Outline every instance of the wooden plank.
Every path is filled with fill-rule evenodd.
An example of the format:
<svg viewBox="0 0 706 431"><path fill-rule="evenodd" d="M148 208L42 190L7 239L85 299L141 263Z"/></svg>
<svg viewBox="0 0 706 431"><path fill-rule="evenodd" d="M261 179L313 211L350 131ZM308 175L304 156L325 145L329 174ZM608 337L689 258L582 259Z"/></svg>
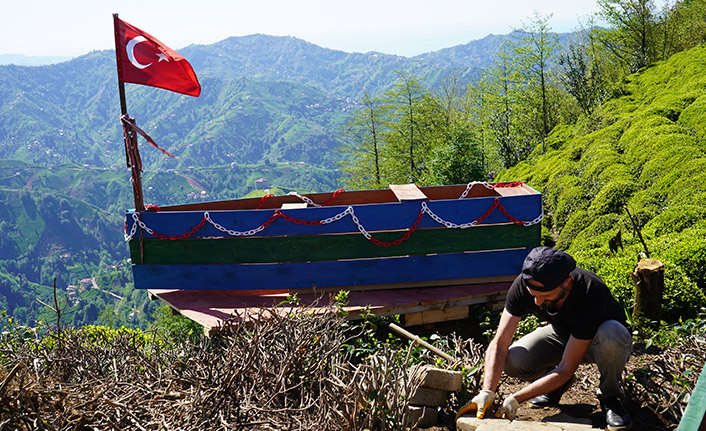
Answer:
<svg viewBox="0 0 706 431"><path fill-rule="evenodd" d="M429 198L414 184L405 184L401 185L391 184L389 187L393 192L398 200L401 202L406 201L425 200Z"/></svg>
<svg viewBox="0 0 706 431"><path fill-rule="evenodd" d="M305 202L297 202L293 203L283 203L281 207L281 209L292 209L307 208L308 204Z"/></svg>
<svg viewBox="0 0 706 431"><path fill-rule="evenodd" d="M348 304L342 308L348 313L347 318L355 320L361 318L361 314L368 311L380 316L411 313L437 309L452 308L502 299L511 283L491 283L493 284L456 286L437 288L417 288L389 291L359 292L350 292L348 296ZM186 317L204 326L206 334L212 334L227 320L237 315L239 320L246 321L257 317L263 308L284 314L301 309L282 304L288 294L283 291L270 291L266 292L214 290L196 291L167 289L149 291ZM331 305L329 295L303 294L299 298L308 311L323 312Z"/></svg>
<svg viewBox="0 0 706 431"><path fill-rule="evenodd" d="M131 240L129 244L132 261L137 264L213 264L295 262L352 259L424 254L490 250L508 248L532 247L539 244L541 229L539 224L527 227L510 224L500 225L482 225L466 229L418 229L404 242L394 247L382 247L369 241L360 233L336 235L308 235L273 237L230 238L216 239L191 239L179 241L169 241L157 239ZM375 239L390 242L402 237L403 232L375 232Z"/></svg>
<svg viewBox="0 0 706 431"><path fill-rule="evenodd" d="M414 288L418 287L433 288L461 285L472 285L481 284L510 282L514 280L516 274L511 275L484 277L477 277L471 278L417 281L381 284L365 285L345 286L345 290L350 291L363 291L386 290ZM343 289L339 286L323 287L316 287L310 288L293 288L289 289L289 293L313 293L317 294L334 293Z"/></svg>
<svg viewBox="0 0 706 431"><path fill-rule="evenodd" d="M354 211L361 224L370 232L408 229L413 225L421 209L420 202L407 202L361 205L353 207ZM492 197L473 199L430 201L426 204L436 215L447 221L458 224L469 223L483 216L496 200ZM359 232L351 216L347 215L338 221L323 225L297 224L278 217L265 229L256 236L306 235L318 234ZM146 225L162 235L177 236L188 232L201 223L204 217L204 212L163 212L141 212L140 216ZM252 210L250 211L214 211L209 213L212 220L227 229L243 232L263 226L273 215L274 210ZM531 221L542 213L541 195L533 194L497 198L510 215L521 221ZM327 219L340 214L346 208L336 207L315 207L282 211L287 215L295 219L310 221ZM220 237L228 235L207 223L190 237ZM508 219L499 209L495 209L483 220L481 224L492 224L507 223ZM419 223L419 228L439 227L439 223L425 214ZM133 223L132 213L127 213L126 217L127 231L131 231ZM143 232L144 238L154 238L150 233Z"/></svg>
<svg viewBox="0 0 706 431"><path fill-rule="evenodd" d="M247 198L231 200L195 203L165 206L161 207L161 211L216 211L255 210L260 203L264 209L280 208L283 203L301 202L297 196L284 195L271 197L262 202L262 198ZM305 194L313 201L319 204L331 203L329 205L354 205L395 202L396 198L393 192L389 189L380 189L376 190L346 191L340 194L332 200L333 192ZM448 199L458 199L465 190L468 185L429 186L420 188L424 194L433 200ZM488 188L481 184L475 184L468 194L467 198L487 197L500 195L494 190Z"/></svg>
<svg viewBox="0 0 706 431"><path fill-rule="evenodd" d="M234 290L243 289L279 289L351 286L427 282L431 280L457 280L480 277L505 276L520 273L522 262L531 248L462 253L337 261L269 264L182 265L137 265L133 267L135 287L145 289L183 289L187 290L220 289Z"/></svg>
<svg viewBox="0 0 706 431"><path fill-rule="evenodd" d="M702 431L706 431L706 366L704 366L688 403L678 427L676 431L689 431L693 430Z"/></svg>
<svg viewBox="0 0 706 431"><path fill-rule="evenodd" d="M458 306L456 307L446 308L435 310L431 310L413 313L404 314L404 326L411 326L455 320L466 318L469 314L469 306Z"/></svg>

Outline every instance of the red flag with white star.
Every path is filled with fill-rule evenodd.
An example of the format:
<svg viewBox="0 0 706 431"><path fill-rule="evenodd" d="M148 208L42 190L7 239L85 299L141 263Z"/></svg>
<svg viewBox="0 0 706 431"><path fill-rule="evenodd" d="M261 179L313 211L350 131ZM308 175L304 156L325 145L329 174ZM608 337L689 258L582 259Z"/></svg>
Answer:
<svg viewBox="0 0 706 431"><path fill-rule="evenodd" d="M139 84L156 87L192 96L198 97L201 90L200 84L190 64L182 56L159 41L148 33L121 20L115 16L116 46L116 55L118 66L118 79L123 82Z"/></svg>

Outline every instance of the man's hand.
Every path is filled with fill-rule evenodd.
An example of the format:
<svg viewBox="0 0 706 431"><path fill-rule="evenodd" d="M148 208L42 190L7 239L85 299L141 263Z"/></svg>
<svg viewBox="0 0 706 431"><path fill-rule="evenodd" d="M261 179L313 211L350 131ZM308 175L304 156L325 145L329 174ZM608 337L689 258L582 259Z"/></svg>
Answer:
<svg viewBox="0 0 706 431"><path fill-rule="evenodd" d="M510 420L514 420L516 416L518 408L519 408L519 404L515 398L512 395L505 399L502 405L496 413L496 417L501 418L509 419Z"/></svg>
<svg viewBox="0 0 706 431"><path fill-rule="evenodd" d="M486 411L491 405L496 396L495 392L488 390L482 390L479 394L475 396L472 400L461 408L459 410L456 416L456 420L457 419L464 414L469 412L476 409L476 417L481 419L484 418Z"/></svg>

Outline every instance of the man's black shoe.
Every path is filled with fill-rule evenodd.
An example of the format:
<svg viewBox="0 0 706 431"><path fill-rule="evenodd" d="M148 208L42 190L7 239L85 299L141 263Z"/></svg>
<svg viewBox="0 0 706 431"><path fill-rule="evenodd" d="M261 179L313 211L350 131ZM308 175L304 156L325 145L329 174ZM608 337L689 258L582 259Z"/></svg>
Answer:
<svg viewBox="0 0 706 431"><path fill-rule="evenodd" d="M627 430L631 429L632 425L632 421L630 417L623 407L622 403L618 397L609 397L601 401L601 406L606 415L606 429L610 431Z"/></svg>
<svg viewBox="0 0 706 431"><path fill-rule="evenodd" d="M531 407L538 408L557 406L559 403L563 394L571 387L576 380L576 376L572 376L567 382L558 388L546 394L542 395L536 397L531 400Z"/></svg>

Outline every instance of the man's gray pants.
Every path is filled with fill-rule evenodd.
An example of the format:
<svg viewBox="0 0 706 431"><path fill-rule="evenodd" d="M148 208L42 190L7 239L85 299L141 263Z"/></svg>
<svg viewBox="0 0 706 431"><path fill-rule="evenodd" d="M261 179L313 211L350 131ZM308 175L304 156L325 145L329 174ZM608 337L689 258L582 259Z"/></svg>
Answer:
<svg viewBox="0 0 706 431"><path fill-rule="evenodd" d="M601 398L614 396L624 398L624 393L620 385L622 373L629 358L632 348L632 342L631 333L619 322L612 319L601 324L584 358L583 363L596 363L600 374L600 380L597 395ZM551 325L546 325L526 335L511 345L509 349L504 370L507 375L527 381L533 381L546 375L560 363L568 338L561 337L556 333Z"/></svg>

